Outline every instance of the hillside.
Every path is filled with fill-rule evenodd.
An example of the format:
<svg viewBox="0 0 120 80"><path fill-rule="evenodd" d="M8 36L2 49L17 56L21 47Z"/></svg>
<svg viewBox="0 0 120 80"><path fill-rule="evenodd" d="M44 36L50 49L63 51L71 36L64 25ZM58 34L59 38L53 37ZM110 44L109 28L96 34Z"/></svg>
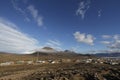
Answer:
<svg viewBox="0 0 120 80"><path fill-rule="evenodd" d="M35 60L36 58L36 57L26 54L18 54L10 53L0 52L0 62L13 61L26 60Z"/></svg>
<svg viewBox="0 0 120 80"><path fill-rule="evenodd" d="M0 62L13 61L21 61L22 60L27 61L31 60L36 61L38 58L39 56L39 60L43 60L56 59L78 59L87 58L91 56L79 54L70 52L61 52L63 51L59 52L52 53L44 52L35 52L31 54L18 54L8 53L0 52Z"/></svg>

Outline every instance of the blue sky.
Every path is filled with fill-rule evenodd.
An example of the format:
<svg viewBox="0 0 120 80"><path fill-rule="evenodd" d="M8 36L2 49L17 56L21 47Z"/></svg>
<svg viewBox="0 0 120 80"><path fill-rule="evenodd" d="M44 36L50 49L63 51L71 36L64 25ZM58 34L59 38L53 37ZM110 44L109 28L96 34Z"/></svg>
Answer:
<svg viewBox="0 0 120 80"><path fill-rule="evenodd" d="M91 52L105 52L109 51L118 52L120 48L120 34L119 29L120 31L120 8L119 10L120 4L120 0L1 0L0 3L0 51L7 52L9 52L22 53L41 48L45 46L49 46L54 48L58 50L63 50L67 49L82 53Z"/></svg>

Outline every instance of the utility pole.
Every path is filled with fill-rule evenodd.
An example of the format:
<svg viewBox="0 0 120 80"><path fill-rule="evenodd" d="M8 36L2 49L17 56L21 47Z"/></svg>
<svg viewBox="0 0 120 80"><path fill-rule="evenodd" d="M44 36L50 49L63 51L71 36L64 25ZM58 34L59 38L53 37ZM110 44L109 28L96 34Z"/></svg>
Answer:
<svg viewBox="0 0 120 80"><path fill-rule="evenodd" d="M37 52L37 61L39 61L39 52Z"/></svg>

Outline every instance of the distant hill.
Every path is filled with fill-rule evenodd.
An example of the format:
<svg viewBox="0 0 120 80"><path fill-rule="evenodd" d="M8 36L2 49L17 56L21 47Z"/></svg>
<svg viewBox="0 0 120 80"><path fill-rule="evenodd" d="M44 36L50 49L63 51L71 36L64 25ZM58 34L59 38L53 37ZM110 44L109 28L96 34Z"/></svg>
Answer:
<svg viewBox="0 0 120 80"><path fill-rule="evenodd" d="M120 57L120 53L97 53L92 55L95 55L93 56L102 57Z"/></svg>
<svg viewBox="0 0 120 80"><path fill-rule="evenodd" d="M39 57L39 60L45 60L54 59L52 60L56 59L54 60L59 59L81 59L90 57L90 55L85 55L79 54L72 52L66 51L68 52L64 51L52 52L53 53L46 52L42 52L38 51L37 53L37 51L31 54L22 54L8 53L0 52L0 64L1 62L12 61L20 61L24 60L25 61L30 61L31 60L36 61Z"/></svg>
<svg viewBox="0 0 120 80"><path fill-rule="evenodd" d="M39 60L43 60L56 59L80 59L93 57L93 55L78 54L72 51L68 50L62 51L58 51L52 48L48 47L43 47L45 48L35 50L35 51L32 52L34 53L26 54L22 54L8 53L0 52L0 62L13 61L17 61L22 60L27 61L31 60L36 61L39 57Z"/></svg>
<svg viewBox="0 0 120 80"><path fill-rule="evenodd" d="M78 54L72 51L68 50L62 51L58 51L50 47L44 47L42 48L37 50L32 54L31 55L37 56L35 55L43 56L56 57L54 58L61 57L62 58L67 57L71 57L78 56ZM79 53L79 55L80 55L80 54ZM81 56L82 56L82 55L81 54Z"/></svg>
<svg viewBox="0 0 120 80"><path fill-rule="evenodd" d="M79 59L86 58L90 57L88 58L93 57L95 56L91 55L79 54L69 50L67 50L63 51L51 52L45 52L37 51L32 54L29 55L38 56L41 58L39 59L44 59L42 58L47 59L69 59L67 58L72 59ZM53 48L53 50L54 50L54 49Z"/></svg>

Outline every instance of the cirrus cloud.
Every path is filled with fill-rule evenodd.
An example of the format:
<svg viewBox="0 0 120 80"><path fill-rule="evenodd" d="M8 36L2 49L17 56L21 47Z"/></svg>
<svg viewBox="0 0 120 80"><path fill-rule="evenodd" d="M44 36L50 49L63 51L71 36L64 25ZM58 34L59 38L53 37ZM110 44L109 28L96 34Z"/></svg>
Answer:
<svg viewBox="0 0 120 80"><path fill-rule="evenodd" d="M102 9L101 8L98 12L98 17L101 17L102 13Z"/></svg>
<svg viewBox="0 0 120 80"><path fill-rule="evenodd" d="M118 34L114 35L104 35L102 36L104 40L105 39L109 39L106 41L101 41L102 44L106 45L106 47L113 51L114 52L115 52L119 51L120 53L119 48L120 50L120 35Z"/></svg>
<svg viewBox="0 0 120 80"><path fill-rule="evenodd" d="M32 20L31 17L28 16L28 14L31 14L32 17L34 21L37 23L38 26L43 26L43 17L42 16L40 16L40 14L38 13L38 9L36 9L34 5L29 5L29 4L27 4L27 0L24 0L24 1L21 0L21 1L18 1L18 0L13 0L11 2L14 9L17 10L20 14L23 15L26 21L30 22ZM23 7L20 7L19 2L22 2L23 5L24 5ZM28 7L27 5L29 5ZM28 13L29 10L29 13ZM26 4L27 4L27 5ZM26 7L27 6L27 7Z"/></svg>
<svg viewBox="0 0 120 80"><path fill-rule="evenodd" d="M104 39L109 39L113 37L110 35L102 35L103 40Z"/></svg>
<svg viewBox="0 0 120 80"><path fill-rule="evenodd" d="M107 45L112 43L109 41L101 41L101 43Z"/></svg>
<svg viewBox="0 0 120 80"><path fill-rule="evenodd" d="M32 5L29 5L27 9L28 9L34 19L37 23L38 26L42 26L43 24L43 17L38 14L38 10Z"/></svg>
<svg viewBox="0 0 120 80"><path fill-rule="evenodd" d="M120 49L120 35L116 34L117 35L113 35L112 39L114 40L112 42L111 40L111 45L108 45L109 48L114 49Z"/></svg>
<svg viewBox="0 0 120 80"><path fill-rule="evenodd" d="M51 47L57 50L62 50L61 45L62 43L58 40L48 40L48 42L44 45L50 47Z"/></svg>
<svg viewBox="0 0 120 80"><path fill-rule="evenodd" d="M13 6L13 8L19 12L20 14L24 16L26 22L27 20L29 23L30 19L27 15L25 9L24 7L24 9L18 6L18 1L16 0L11 0L11 2ZM25 0L24 1L25 3Z"/></svg>
<svg viewBox="0 0 120 80"><path fill-rule="evenodd" d="M76 12L76 15L80 15L83 20L84 18L86 13L90 6L91 1L89 0L84 0L86 1L81 1L79 4L79 6Z"/></svg>
<svg viewBox="0 0 120 80"><path fill-rule="evenodd" d="M0 51L7 52L22 53L32 50L33 50L39 47L38 44L39 44L38 40L24 33L17 29L14 29L18 27L14 24L8 21L1 18L0 19Z"/></svg>

